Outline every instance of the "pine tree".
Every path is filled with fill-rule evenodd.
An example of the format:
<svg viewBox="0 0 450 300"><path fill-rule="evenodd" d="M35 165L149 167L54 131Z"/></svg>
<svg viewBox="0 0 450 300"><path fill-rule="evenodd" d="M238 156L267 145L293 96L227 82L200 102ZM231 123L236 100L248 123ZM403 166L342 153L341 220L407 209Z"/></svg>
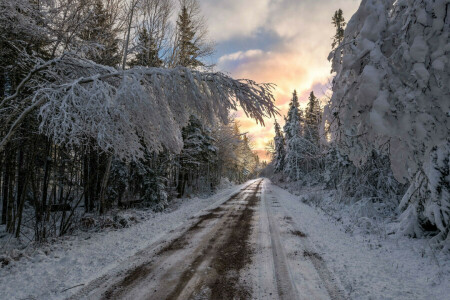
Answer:
<svg viewBox="0 0 450 300"><path fill-rule="evenodd" d="M187 7L183 5L181 12L178 17L177 23L178 39L178 44L177 65L192 68L203 66L203 63L197 59L199 55L200 49L196 44L194 40L195 34L193 23Z"/></svg>
<svg viewBox="0 0 450 300"><path fill-rule="evenodd" d="M103 4L102 0L96 0L88 13L93 15L91 15L87 24L80 34L80 38L91 45L95 45L94 49L89 49L86 53L86 57L100 64L111 66L117 66L120 62L120 58L118 48L118 41L115 30L109 19L108 13Z"/></svg>
<svg viewBox="0 0 450 300"><path fill-rule="evenodd" d="M318 98L314 94L314 92L311 92L308 101L307 107L305 111L304 130L304 137L309 141L317 145L318 145L319 141L319 127L321 122L321 118L322 112Z"/></svg>
<svg viewBox="0 0 450 300"><path fill-rule="evenodd" d="M180 175L178 189L178 193L180 197L185 193L186 185L197 179L202 171L204 166L215 161L217 150L213 144L214 142L209 129L205 128L200 119L199 119L193 115L191 115L188 125L182 130L183 142L183 149L180 158Z"/></svg>
<svg viewBox="0 0 450 300"><path fill-rule="evenodd" d="M275 171L276 173L280 172L284 170L286 152L285 147L285 142L283 134L282 134L280 125L275 121L275 134L276 134L274 139L275 155L274 160L275 158Z"/></svg>
<svg viewBox="0 0 450 300"><path fill-rule="evenodd" d="M343 41L344 37L344 29L346 25L345 19L344 19L343 15L343 11L339 8L334 14L332 18L332 23L335 27L336 28L336 32L333 38L332 46L332 50L339 46L339 44Z"/></svg>
<svg viewBox="0 0 450 300"><path fill-rule="evenodd" d="M288 113L285 121L284 131L286 140L290 139L294 134L295 132L296 134L297 129L293 130L295 129L289 124L292 124L293 120L296 119L302 120L301 116L302 112L300 108L299 107L299 102L296 90L294 90L292 99L291 100L289 107ZM303 128L299 128L301 134Z"/></svg>
<svg viewBox="0 0 450 300"><path fill-rule="evenodd" d="M303 157L302 149L303 145L302 130L303 117L299 108L299 104L297 95L296 91L294 91L287 117L286 122L284 129L286 141L286 149L285 166L284 170L289 179L294 180L299 180L302 172L301 169L301 165Z"/></svg>
<svg viewBox="0 0 450 300"><path fill-rule="evenodd" d="M156 41L153 37L151 32L150 32L144 27L139 30L138 39L137 52L135 58L130 62L130 66L161 67L163 62L159 57L158 49Z"/></svg>

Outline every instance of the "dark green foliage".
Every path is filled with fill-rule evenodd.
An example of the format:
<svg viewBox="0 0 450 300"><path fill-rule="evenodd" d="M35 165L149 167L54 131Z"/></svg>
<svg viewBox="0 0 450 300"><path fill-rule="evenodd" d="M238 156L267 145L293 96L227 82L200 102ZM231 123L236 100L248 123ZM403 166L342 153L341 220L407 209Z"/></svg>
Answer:
<svg viewBox="0 0 450 300"><path fill-rule="evenodd" d="M275 155L274 159L275 163L275 173L282 172L284 169L286 152L285 147L285 142L283 134L281 131L281 128L279 124L275 121L275 136L274 140L275 148Z"/></svg>
<svg viewBox="0 0 450 300"><path fill-rule="evenodd" d="M312 142L318 145L319 141L319 130L321 122L322 111L319 100L314 94L314 92L311 92L308 101L307 107L305 111L304 122L304 136L307 140Z"/></svg>
<svg viewBox="0 0 450 300"><path fill-rule="evenodd" d="M163 63L159 57L158 48L155 40L150 32L144 27L139 30L137 46L135 58L130 61L130 67L136 66L153 67L161 67Z"/></svg>
<svg viewBox="0 0 450 300"><path fill-rule="evenodd" d="M105 8L104 7L102 0L95 0L94 5L89 6L84 16L89 18L84 29L80 34L80 38L86 43L87 48L85 52L86 57L100 64L111 66L118 66L121 60L118 48L119 41L117 37L117 33Z"/></svg>
<svg viewBox="0 0 450 300"><path fill-rule="evenodd" d="M200 50L195 41L195 34L193 23L190 15L186 6L183 6L181 12L178 17L177 23L178 45L177 65L192 68L203 66L202 62L198 60Z"/></svg>
<svg viewBox="0 0 450 300"><path fill-rule="evenodd" d="M336 28L336 32L333 38L332 47L332 49L334 49L340 45L344 38L344 31L346 24L343 14L343 10L339 9L334 14L332 18L332 23L335 27Z"/></svg>
<svg viewBox="0 0 450 300"><path fill-rule="evenodd" d="M180 156L180 172L178 186L178 193L180 197L185 193L186 185L191 185L202 177L206 178L209 182L209 173L213 167L217 162L217 149L214 145L214 139L212 138L210 130L206 128L198 118L192 115L188 124L182 131L184 146ZM208 184L212 187L214 183L210 182Z"/></svg>

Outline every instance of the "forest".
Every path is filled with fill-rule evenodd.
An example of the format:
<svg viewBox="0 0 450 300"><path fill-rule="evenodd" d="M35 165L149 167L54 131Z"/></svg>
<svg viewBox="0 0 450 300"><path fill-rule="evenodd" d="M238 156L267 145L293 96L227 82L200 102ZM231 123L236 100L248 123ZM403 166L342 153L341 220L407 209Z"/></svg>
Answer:
<svg viewBox="0 0 450 300"><path fill-rule="evenodd" d="M374 299L448 299L450 287L450 0L23 0L0 0L0 299L211 299L215 300Z"/></svg>
<svg viewBox="0 0 450 300"><path fill-rule="evenodd" d="M399 219L398 224L388 233L420 238L427 237L433 245L445 253L450 249L450 186L449 175L450 159L449 110L450 106L449 69L449 1L363 1L347 25L341 9L337 10L331 19L336 31L332 43L332 50L328 59L332 62L333 77L330 94L322 102L311 92L305 108L300 107L298 96L294 90L283 130L279 124L275 124L275 137L268 150L273 158L273 169L275 180L293 183L294 189L300 189L302 185L318 184L335 191L335 198L338 203L353 207L356 215L360 209L371 219L383 222L388 219ZM322 200L316 200L318 206L325 205Z"/></svg>
<svg viewBox="0 0 450 300"><path fill-rule="evenodd" d="M255 175L261 166L258 158L252 151L251 141L234 120L231 110L241 107L248 116L260 122L276 113L271 84L258 84L250 80L235 80L227 75L214 71L213 66L206 63L206 58L214 51L213 44L207 37L207 29L197 0L186 0L178 4L170 0L47 1L37 0L2 0L0 7L0 52L2 57L0 75L0 157L1 223L8 234L31 241L40 241L67 234L79 223L90 224L89 215L103 214L113 208L145 206L161 211L171 199L192 194L213 192L224 177L235 182L243 182Z"/></svg>

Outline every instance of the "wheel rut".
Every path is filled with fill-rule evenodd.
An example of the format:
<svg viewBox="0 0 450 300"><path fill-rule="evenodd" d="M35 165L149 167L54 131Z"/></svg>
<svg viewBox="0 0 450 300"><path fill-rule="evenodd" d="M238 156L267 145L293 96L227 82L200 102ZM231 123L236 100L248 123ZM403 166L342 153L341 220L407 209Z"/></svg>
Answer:
<svg viewBox="0 0 450 300"><path fill-rule="evenodd" d="M197 217L178 237L159 245L154 248L152 257L135 265L126 272L122 272L108 278L96 288L92 289L79 298L86 299L216 299L250 299L252 292L251 287L242 283L239 275L241 270L251 262L252 250L249 239L253 229L253 217L256 207L260 201L261 180L250 185L231 197L218 207L209 210L204 214Z"/></svg>

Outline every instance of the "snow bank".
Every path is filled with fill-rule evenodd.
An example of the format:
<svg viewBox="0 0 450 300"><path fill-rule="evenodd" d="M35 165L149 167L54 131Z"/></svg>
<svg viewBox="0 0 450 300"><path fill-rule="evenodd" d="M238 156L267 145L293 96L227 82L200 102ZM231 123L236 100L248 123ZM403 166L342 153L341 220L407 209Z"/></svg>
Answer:
<svg viewBox="0 0 450 300"><path fill-rule="evenodd" d="M351 299L447 299L450 292L450 257L446 256L441 257L428 246L426 240L414 240L403 237L398 239L391 236L378 233L363 233L363 217L359 227L350 222L355 211L338 210L341 215L337 218L331 215L332 211L322 211L302 203L301 199L310 199L314 197L322 202L333 201L329 193L321 190L302 191L300 196L295 196L271 183L267 188L272 194L288 212L300 230L306 234L324 260L327 265L339 278Z"/></svg>

